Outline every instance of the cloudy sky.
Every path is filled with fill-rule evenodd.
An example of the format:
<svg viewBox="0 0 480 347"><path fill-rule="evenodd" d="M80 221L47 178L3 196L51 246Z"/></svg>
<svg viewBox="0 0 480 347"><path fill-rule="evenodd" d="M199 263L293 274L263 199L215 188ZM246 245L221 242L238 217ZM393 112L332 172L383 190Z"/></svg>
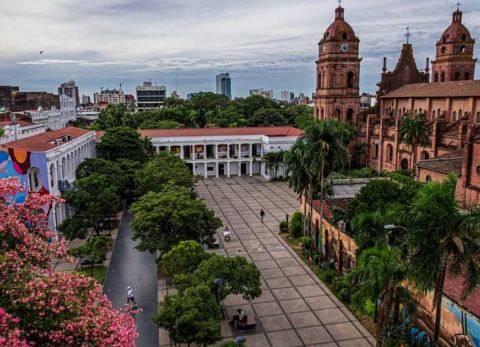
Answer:
<svg viewBox="0 0 480 347"><path fill-rule="evenodd" d="M91 94L101 88L113 88L122 83L130 93L143 79L166 85L169 93L175 88L175 71L178 77L178 91L183 96L189 92L215 90L215 73L231 72L234 96L246 96L250 88L268 88L277 91L288 90L310 94L314 91L317 43L332 20L337 1L332 0L90 0L0 0L0 84L19 85L22 90L40 90L55 91L61 81L76 79L81 94ZM457 5L455 0L344 0L343 5L346 9L346 18L354 28L361 41L362 68L361 85L362 90L373 92L381 70L382 56L388 56L390 69L394 67L404 39L405 26L411 28L417 64L423 69L426 56L434 57L434 44L451 20L451 13ZM464 12L464 22L477 40L476 56L480 56L480 0L463 0L461 7Z"/></svg>

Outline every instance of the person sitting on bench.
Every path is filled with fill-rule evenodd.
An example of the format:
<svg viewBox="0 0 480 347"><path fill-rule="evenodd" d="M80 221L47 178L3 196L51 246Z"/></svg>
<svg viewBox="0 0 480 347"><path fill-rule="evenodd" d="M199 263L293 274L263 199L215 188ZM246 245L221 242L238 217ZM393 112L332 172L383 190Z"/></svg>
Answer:
<svg viewBox="0 0 480 347"><path fill-rule="evenodd" d="M230 320L230 324L234 326L239 324L240 322L245 321L247 320L247 316L243 310L241 309L237 309L237 314L233 316L231 322Z"/></svg>

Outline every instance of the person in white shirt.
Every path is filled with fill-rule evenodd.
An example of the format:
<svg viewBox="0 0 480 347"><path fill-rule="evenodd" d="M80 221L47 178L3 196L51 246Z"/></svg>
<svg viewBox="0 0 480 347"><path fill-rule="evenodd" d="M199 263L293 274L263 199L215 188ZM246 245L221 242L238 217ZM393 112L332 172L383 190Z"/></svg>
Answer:
<svg viewBox="0 0 480 347"><path fill-rule="evenodd" d="M133 290L129 285L127 288L127 303L128 305L131 301L135 306L136 304L136 302L134 296Z"/></svg>

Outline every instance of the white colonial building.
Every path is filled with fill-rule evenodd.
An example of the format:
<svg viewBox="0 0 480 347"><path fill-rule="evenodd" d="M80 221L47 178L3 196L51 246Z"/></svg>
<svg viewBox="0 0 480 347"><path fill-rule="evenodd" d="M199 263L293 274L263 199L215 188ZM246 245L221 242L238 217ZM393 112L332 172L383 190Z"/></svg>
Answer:
<svg viewBox="0 0 480 347"><path fill-rule="evenodd" d="M169 151L176 154L186 161L193 174L208 177L226 177L248 175L261 175L269 179L268 169L262 159L267 152L276 152L289 149L302 134L301 130L291 127L274 127L268 128L256 127L254 128L216 128L194 129L169 129L139 130L142 136L150 138L157 151ZM281 167L277 174L282 175L283 171Z"/></svg>
<svg viewBox="0 0 480 347"><path fill-rule="evenodd" d="M74 181L76 168L85 159L95 157L95 132L73 127L68 127L61 129L47 132L4 144L0 149L1 159L4 170L0 172L0 178L13 177L19 177L30 192L47 193L58 196L71 188ZM68 209L63 202L49 208L49 226L56 231L57 226L70 215Z"/></svg>

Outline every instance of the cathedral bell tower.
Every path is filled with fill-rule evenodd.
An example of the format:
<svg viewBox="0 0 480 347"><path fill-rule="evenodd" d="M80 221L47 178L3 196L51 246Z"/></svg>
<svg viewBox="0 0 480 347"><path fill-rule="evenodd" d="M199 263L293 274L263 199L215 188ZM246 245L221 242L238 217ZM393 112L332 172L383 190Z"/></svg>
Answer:
<svg viewBox="0 0 480 347"><path fill-rule="evenodd" d="M436 58L432 65L432 82L436 83L441 82L468 80L473 80L475 72L475 64L477 60L473 58L474 47L475 41L472 37L469 31L462 23L463 12L457 9L452 16L452 23L444 32L436 45Z"/></svg>
<svg viewBox="0 0 480 347"><path fill-rule="evenodd" d="M360 110L359 81L360 76L359 39L355 34L354 29L344 20L344 8L340 6L335 9L335 20L328 28L319 43L319 58L317 62L317 83L315 103L315 116L319 119L324 119L335 118L341 121L352 123L357 121Z"/></svg>

